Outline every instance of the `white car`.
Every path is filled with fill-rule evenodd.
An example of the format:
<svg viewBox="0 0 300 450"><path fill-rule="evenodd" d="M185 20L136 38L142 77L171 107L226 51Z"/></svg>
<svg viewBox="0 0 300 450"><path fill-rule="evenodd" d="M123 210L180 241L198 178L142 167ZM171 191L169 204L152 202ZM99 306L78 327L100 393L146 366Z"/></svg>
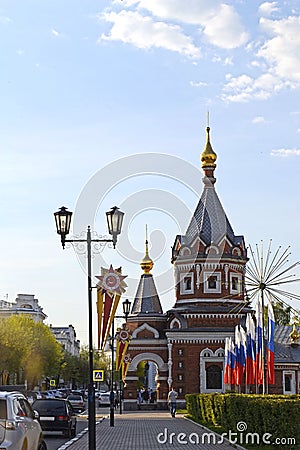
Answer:
<svg viewBox="0 0 300 450"><path fill-rule="evenodd" d="M110 406L110 396L111 392L110 391L103 393L104 392L100 392L98 399L99 403L99 407L102 406ZM114 398L116 404L117 395L115 391L114 392Z"/></svg>
<svg viewBox="0 0 300 450"><path fill-rule="evenodd" d="M38 413L34 412L25 396L19 392L12 392L0 391L0 450L22 450L26 449L31 450L39 450L42 448L46 448L43 439L42 430L38 418Z"/></svg>

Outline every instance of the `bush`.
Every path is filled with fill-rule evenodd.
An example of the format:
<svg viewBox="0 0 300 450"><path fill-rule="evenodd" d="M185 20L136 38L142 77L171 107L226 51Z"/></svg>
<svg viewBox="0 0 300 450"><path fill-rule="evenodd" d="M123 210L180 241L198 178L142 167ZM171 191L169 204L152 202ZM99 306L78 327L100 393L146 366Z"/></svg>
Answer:
<svg viewBox="0 0 300 450"><path fill-rule="evenodd" d="M241 444L245 443L246 433L258 433L260 441L265 433L269 433L273 437L266 438L273 442L277 439L281 440L280 445L276 444L278 448L300 448L300 427L298 421L298 416L300 409L300 400L299 396L270 395L254 395L229 393L230 394L190 394L186 396L186 405L188 414L196 421L200 422L208 427L213 426L220 426L227 434L230 430L235 433L238 432L238 438L243 440ZM236 425L240 422L245 422L246 426L246 430L239 430ZM284 438L294 438L296 445L290 442L285 445Z"/></svg>

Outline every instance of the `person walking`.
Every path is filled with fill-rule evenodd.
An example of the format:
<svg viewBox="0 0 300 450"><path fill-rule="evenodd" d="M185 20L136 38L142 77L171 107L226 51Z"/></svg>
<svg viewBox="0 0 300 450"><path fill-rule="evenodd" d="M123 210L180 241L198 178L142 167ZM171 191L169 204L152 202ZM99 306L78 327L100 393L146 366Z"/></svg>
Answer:
<svg viewBox="0 0 300 450"><path fill-rule="evenodd" d="M178 394L175 390L173 386L172 387L168 394L168 402L170 410L171 416L174 417L175 417L176 409L176 400L178 396Z"/></svg>

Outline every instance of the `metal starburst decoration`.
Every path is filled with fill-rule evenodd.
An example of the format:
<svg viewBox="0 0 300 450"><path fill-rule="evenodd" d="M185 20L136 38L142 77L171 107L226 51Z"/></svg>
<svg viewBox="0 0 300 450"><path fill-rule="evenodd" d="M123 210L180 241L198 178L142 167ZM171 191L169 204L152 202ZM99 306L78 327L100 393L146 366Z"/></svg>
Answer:
<svg viewBox="0 0 300 450"><path fill-rule="evenodd" d="M271 302L279 302L289 308L298 316L299 312L290 305L286 300L300 300L300 295L294 293L289 290L290 284L300 281L292 271L300 264L300 260L289 265L289 257L291 254L289 246L283 250L280 245L273 254L272 248L272 240L270 240L266 253L264 250L263 240L260 246L257 243L254 250L250 245L249 247L252 258L248 262L245 276L246 284L246 291L250 302L258 295L262 295L265 291Z"/></svg>

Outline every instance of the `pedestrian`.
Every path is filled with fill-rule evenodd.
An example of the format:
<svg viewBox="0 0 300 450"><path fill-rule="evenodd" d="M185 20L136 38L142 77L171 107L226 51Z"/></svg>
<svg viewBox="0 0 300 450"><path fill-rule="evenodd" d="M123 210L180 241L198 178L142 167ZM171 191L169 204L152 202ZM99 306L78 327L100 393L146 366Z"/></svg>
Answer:
<svg viewBox="0 0 300 450"><path fill-rule="evenodd" d="M174 417L175 417L176 409L176 400L178 396L178 394L175 390L173 385L172 387L168 394L168 402L170 410L171 416Z"/></svg>
<svg viewBox="0 0 300 450"><path fill-rule="evenodd" d="M137 406L140 411L141 407L141 404L143 399L142 398L142 393L140 389L138 389L137 394Z"/></svg>

